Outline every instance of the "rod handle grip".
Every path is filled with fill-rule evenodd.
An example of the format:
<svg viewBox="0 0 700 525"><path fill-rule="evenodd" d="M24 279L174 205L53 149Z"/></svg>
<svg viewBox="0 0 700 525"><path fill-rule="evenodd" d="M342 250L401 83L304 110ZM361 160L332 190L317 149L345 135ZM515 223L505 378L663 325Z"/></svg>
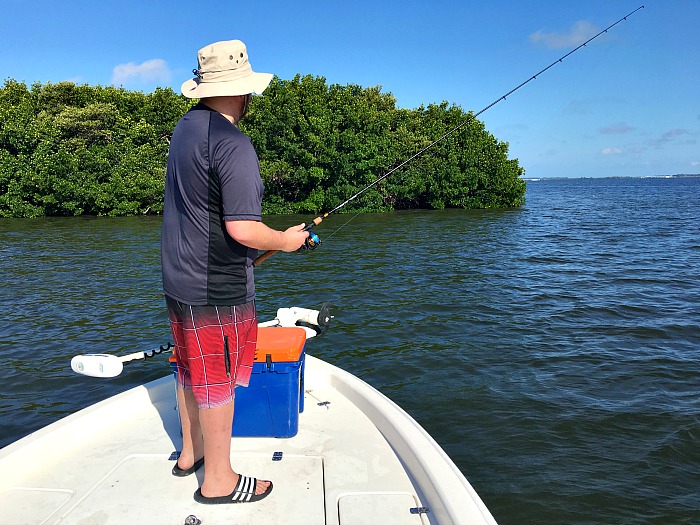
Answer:
<svg viewBox="0 0 700 525"><path fill-rule="evenodd" d="M303 228L303 231L309 231L315 226L316 226L322 222L329 214L327 213L322 216L317 217L314 219Z"/></svg>
<svg viewBox="0 0 700 525"><path fill-rule="evenodd" d="M273 255L279 251L280 250L268 250L263 253L256 258L253 263L253 266L257 266Z"/></svg>

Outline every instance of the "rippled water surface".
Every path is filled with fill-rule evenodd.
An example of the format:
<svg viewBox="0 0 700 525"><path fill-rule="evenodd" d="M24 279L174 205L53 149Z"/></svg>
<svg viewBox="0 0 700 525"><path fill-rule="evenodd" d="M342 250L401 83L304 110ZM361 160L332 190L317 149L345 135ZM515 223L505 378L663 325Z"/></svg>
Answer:
<svg viewBox="0 0 700 525"><path fill-rule="evenodd" d="M324 244L311 254L278 254L257 269L260 318L271 318L279 306L316 307L331 299L335 305L335 324L325 336L309 342L307 350L358 375L398 402L431 433L460 467L501 524L687 524L700 522L700 178L678 179L598 179L529 181L526 206L519 210L414 212L359 216L337 231L351 217L333 216L316 228ZM169 340L159 277L159 217L120 219L86 219L0 220L0 255L2 267L0 349L6 367L0 387L0 447L99 399L169 373L164 359L131 366L118 379L100 380L73 375L67 366L72 355L91 352L120 353L152 348ZM266 220L279 228L310 217L275 217Z"/></svg>

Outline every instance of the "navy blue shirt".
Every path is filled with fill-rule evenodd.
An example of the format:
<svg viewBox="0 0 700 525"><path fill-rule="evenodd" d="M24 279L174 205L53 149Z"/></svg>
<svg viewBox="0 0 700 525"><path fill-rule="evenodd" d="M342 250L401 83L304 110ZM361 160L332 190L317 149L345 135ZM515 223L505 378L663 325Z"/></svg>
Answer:
<svg viewBox="0 0 700 525"><path fill-rule="evenodd" d="M239 305L253 300L255 296L253 264L258 252L237 242L227 234L225 224L227 220L262 220L261 202L264 188L261 180L258 159L249 138L219 113L200 103L180 119L171 138L166 176L161 253L164 293L181 302L192 305Z"/></svg>

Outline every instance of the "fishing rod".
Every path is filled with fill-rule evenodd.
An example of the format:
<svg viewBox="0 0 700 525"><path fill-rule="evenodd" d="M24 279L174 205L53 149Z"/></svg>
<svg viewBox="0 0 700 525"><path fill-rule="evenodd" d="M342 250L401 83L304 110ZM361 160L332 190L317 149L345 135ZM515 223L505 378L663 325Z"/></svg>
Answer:
<svg viewBox="0 0 700 525"><path fill-rule="evenodd" d="M318 225L325 219L354 200L404 166L453 134L480 115L508 97L542 74L594 40L638 11L645 7L642 5L618 20L547 66L476 113L469 114L463 122L448 131L413 155L379 177L352 196L331 210L316 218L304 227L302 231L309 231L309 236L301 250L316 248L320 243L319 237L310 230ZM255 267L280 250L268 250L254 260Z"/></svg>

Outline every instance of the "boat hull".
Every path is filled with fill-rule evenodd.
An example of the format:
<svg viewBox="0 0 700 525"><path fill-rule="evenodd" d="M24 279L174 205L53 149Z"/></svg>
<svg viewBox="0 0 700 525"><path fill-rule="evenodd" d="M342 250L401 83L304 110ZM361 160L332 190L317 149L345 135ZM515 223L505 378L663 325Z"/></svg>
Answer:
<svg viewBox="0 0 700 525"><path fill-rule="evenodd" d="M306 359L304 412L300 416L298 433L290 439L232 437L232 466L241 473L274 481L272 496L253 504L206 506L194 502L192 495L202 480L202 470L186 478L176 478L169 473L182 444L172 375L133 389L81 410L0 450L0 470L11 474L0 479L0 507L7 522L18 524L67 524L182 523L192 514L204 523L337 525L494 524L495 520L461 472L425 430L392 401L353 375L310 355Z"/></svg>

